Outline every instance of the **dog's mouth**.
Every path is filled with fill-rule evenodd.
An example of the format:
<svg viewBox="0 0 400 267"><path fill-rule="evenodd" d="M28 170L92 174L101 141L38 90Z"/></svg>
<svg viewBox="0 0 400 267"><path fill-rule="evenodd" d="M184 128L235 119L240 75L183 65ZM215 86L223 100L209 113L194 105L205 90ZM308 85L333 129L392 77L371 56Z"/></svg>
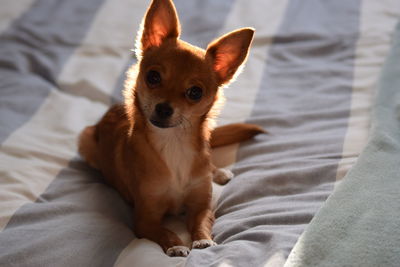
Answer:
<svg viewBox="0 0 400 267"><path fill-rule="evenodd" d="M172 124L167 121L162 120L150 119L151 124L159 128L172 128L177 126L181 123L173 124Z"/></svg>

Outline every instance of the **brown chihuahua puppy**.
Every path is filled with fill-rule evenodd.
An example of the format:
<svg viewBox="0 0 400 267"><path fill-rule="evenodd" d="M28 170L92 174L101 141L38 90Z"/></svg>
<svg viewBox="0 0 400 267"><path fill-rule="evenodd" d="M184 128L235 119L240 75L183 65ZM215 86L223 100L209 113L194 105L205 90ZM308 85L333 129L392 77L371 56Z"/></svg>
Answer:
<svg viewBox="0 0 400 267"><path fill-rule="evenodd" d="M124 93L125 104L113 106L96 125L87 127L80 135L79 146L80 153L91 166L101 170L107 181L121 193L125 200L134 206L134 231L138 238L146 238L158 243L169 256L188 256L189 250L176 234L162 226L162 219L167 214L177 214L184 210L187 215L187 226L193 240L192 248L204 248L216 244L212 241L211 230L214 216L210 206L212 193L212 179L221 184L226 182L232 177L230 173L216 168L210 161L210 147L225 145L245 140L264 131L257 126L249 124L233 124L217 128L213 132L210 125L215 104L219 98L223 86L226 86L246 59L253 36L254 30L250 28L244 28L231 32L212 42L206 50L191 45L179 39L180 27L175 8L171 0L153 0L144 18L137 42L137 54L139 62L129 70Z"/></svg>

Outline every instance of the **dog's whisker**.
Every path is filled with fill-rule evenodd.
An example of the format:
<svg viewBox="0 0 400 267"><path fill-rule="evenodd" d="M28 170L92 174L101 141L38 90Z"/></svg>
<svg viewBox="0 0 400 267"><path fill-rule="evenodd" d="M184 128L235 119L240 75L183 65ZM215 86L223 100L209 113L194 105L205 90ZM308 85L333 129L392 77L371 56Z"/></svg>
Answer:
<svg viewBox="0 0 400 267"><path fill-rule="evenodd" d="M187 130L192 128L192 124L191 121L184 116L182 116L182 125L185 132L187 131Z"/></svg>

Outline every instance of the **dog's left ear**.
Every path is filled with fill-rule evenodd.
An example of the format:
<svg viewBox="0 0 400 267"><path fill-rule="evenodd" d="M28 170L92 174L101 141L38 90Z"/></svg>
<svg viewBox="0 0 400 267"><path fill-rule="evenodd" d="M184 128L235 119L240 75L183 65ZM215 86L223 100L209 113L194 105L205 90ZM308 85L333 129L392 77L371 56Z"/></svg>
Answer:
<svg viewBox="0 0 400 267"><path fill-rule="evenodd" d="M213 68L217 75L217 79L219 84L225 84L229 82L234 76L238 69L245 61L247 57L249 48L253 38L254 32L254 28L243 28L238 30L231 32L210 43L208 47L206 52L206 56L212 61Z"/></svg>
<svg viewBox="0 0 400 267"><path fill-rule="evenodd" d="M139 53L145 51L150 47L159 46L168 38L178 38L180 33L180 26L179 21L175 7L172 0L153 0L145 15L145 16L142 22L141 29L138 34L138 37L136 47Z"/></svg>

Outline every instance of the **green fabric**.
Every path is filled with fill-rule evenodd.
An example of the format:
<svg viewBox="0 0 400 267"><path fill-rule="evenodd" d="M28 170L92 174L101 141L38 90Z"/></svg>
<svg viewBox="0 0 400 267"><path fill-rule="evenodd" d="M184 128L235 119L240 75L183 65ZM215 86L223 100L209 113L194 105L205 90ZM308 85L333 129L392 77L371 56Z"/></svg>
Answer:
<svg viewBox="0 0 400 267"><path fill-rule="evenodd" d="M354 167L350 171L312 221L296 245L284 266L400 266L400 23L394 32L392 48L382 71L372 116L372 126L369 141Z"/></svg>

